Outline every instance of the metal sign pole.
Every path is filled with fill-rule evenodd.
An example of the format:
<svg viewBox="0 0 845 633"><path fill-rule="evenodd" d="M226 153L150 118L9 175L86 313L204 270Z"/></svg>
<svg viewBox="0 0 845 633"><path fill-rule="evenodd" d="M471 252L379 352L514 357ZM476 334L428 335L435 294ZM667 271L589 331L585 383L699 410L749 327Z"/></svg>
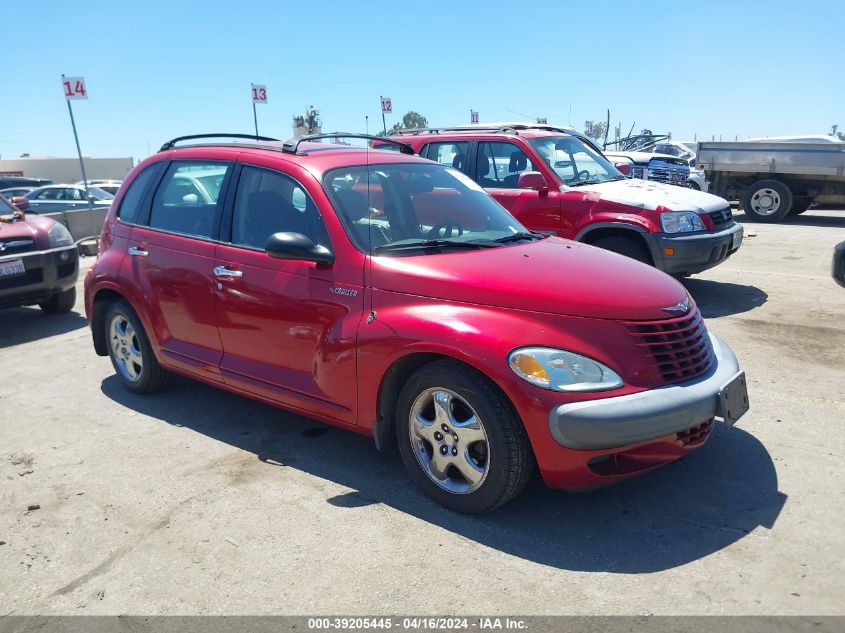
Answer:
<svg viewBox="0 0 845 633"><path fill-rule="evenodd" d="M68 108L74 136L76 146L79 159L84 186L90 214L92 229L92 236L99 237L94 218L94 209L93 202L90 195L87 176L85 171L84 162L78 138L78 136L70 100L66 100Z"/></svg>
<svg viewBox="0 0 845 633"><path fill-rule="evenodd" d="M259 133L258 131L256 105L254 100L252 104L253 105L254 123L256 140L258 140Z"/></svg>

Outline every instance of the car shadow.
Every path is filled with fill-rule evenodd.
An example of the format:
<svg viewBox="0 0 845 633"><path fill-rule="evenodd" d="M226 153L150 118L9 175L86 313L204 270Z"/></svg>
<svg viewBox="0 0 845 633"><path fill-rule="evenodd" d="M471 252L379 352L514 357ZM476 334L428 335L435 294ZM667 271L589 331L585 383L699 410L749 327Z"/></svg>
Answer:
<svg viewBox="0 0 845 633"><path fill-rule="evenodd" d="M20 307L0 310L0 349L62 334L88 326L87 321L82 315L74 311L63 314L53 315L44 314L38 307Z"/></svg>
<svg viewBox="0 0 845 633"><path fill-rule="evenodd" d="M778 489L777 473L769 453L756 438L739 428L717 429L705 447L687 458L631 481L581 494L546 489L537 475L520 497L489 515L465 516L448 511L427 498L413 485L396 451L378 453L370 439L179 377L167 391L151 396L139 396L126 390L115 375L102 381L101 391L115 402L157 420L185 428L255 455L268 468L287 466L339 484L352 490L324 500L335 507L350 509L380 503L504 553L555 568L589 572L645 573L656 572L692 562L729 546L756 529L772 529L787 498Z"/></svg>
<svg viewBox="0 0 845 633"><path fill-rule="evenodd" d="M768 300L768 294L756 286L739 284L696 278L684 278L682 282L698 306L703 318L714 318L747 312L763 305Z"/></svg>
<svg viewBox="0 0 845 633"><path fill-rule="evenodd" d="M788 216L776 223L780 224L819 227L824 227L845 228L845 211L831 211L813 207L801 215L793 216ZM750 220L746 214L739 210L734 210L734 218L736 221L744 224L746 228L753 229L758 226L762 227L768 225L764 223L758 223Z"/></svg>

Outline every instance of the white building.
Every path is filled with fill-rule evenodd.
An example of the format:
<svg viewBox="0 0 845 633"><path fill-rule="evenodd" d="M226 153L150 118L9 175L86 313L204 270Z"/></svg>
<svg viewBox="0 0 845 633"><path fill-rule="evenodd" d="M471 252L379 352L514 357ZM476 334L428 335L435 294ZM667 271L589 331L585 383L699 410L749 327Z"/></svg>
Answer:
<svg viewBox="0 0 845 633"><path fill-rule="evenodd" d="M78 158L43 157L23 157L11 159L0 159L0 174L11 175L21 175L26 177L51 179L54 183L72 183L82 180L80 166ZM83 157L86 173L88 179L107 179L122 180L134 166L133 158L99 158Z"/></svg>

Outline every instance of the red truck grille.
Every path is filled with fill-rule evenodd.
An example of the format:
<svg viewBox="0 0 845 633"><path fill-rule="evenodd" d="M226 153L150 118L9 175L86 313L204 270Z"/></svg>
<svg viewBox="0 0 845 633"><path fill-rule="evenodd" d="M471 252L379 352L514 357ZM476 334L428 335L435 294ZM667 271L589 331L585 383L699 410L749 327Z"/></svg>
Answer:
<svg viewBox="0 0 845 633"><path fill-rule="evenodd" d="M653 377L660 385L686 381L705 373L711 366L714 357L707 330L698 310L695 306L686 316L657 321L624 322L625 327L635 339L635 343L641 351Z"/></svg>

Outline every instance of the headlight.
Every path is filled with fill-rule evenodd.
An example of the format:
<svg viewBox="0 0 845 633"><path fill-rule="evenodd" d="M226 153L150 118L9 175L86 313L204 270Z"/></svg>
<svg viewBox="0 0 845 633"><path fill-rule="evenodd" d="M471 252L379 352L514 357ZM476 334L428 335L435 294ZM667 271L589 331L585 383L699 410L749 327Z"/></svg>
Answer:
<svg viewBox="0 0 845 633"><path fill-rule="evenodd" d="M509 366L516 375L534 385L548 390L566 392L584 392L603 391L617 388L623 385L621 377L611 369L600 362L572 352L553 348L539 347L526 347L513 350L508 357Z"/></svg>
<svg viewBox="0 0 845 633"><path fill-rule="evenodd" d="M65 226L59 223L55 223L49 231L49 239L50 247L53 248L72 245L74 241L72 235Z"/></svg>
<svg viewBox="0 0 845 633"><path fill-rule="evenodd" d="M665 233L677 233L699 231L704 231L706 229L699 215L693 212L666 212L661 214L661 224Z"/></svg>

